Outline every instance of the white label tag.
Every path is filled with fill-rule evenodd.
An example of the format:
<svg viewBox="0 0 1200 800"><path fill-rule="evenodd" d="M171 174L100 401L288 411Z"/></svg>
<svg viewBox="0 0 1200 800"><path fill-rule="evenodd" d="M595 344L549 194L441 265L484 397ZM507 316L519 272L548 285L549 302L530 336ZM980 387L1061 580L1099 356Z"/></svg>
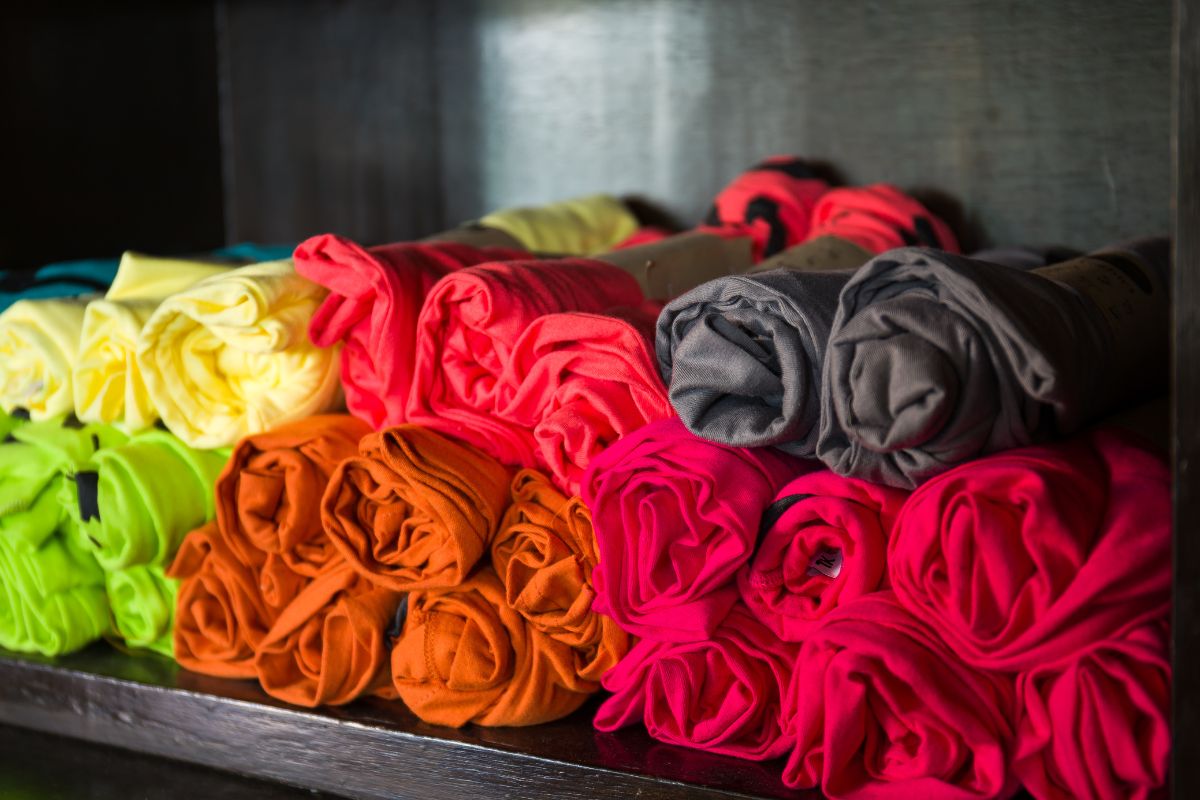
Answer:
<svg viewBox="0 0 1200 800"><path fill-rule="evenodd" d="M831 579L839 577L843 561L843 555L840 549L827 548L818 553L810 562L807 572L809 576L823 575Z"/></svg>

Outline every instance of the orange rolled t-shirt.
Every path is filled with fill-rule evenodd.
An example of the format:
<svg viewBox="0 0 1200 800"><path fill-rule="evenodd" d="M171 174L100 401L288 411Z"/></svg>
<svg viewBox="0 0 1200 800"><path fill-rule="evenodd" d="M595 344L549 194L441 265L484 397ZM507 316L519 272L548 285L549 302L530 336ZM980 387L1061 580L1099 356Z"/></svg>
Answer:
<svg viewBox="0 0 1200 800"><path fill-rule="evenodd" d="M508 501L510 470L478 450L416 425L400 425L366 436L360 443L360 454L343 462L332 476L321 505L321 520L334 545L352 567L381 587L402 591L454 586L462 583L490 544Z"/></svg>
<svg viewBox="0 0 1200 800"><path fill-rule="evenodd" d="M341 561L310 583L284 610L258 646L254 666L263 689L272 696L289 703L308 707L345 704L361 696L382 690L384 694L394 697L388 670L389 642L386 635L401 600L402 594L375 586Z"/></svg>
<svg viewBox="0 0 1200 800"><path fill-rule="evenodd" d="M412 712L428 723L458 727L470 722L488 726L516 726L535 725L563 717L578 708L597 685L577 678L572 648L538 631L507 604L500 581L490 566L477 571L466 583L449 589L415 592L409 595L408 618L391 654L392 679L399 695Z"/></svg>
<svg viewBox="0 0 1200 800"><path fill-rule="evenodd" d="M585 680L598 681L628 650L629 638L612 619L594 612L592 605L595 594L590 577L598 559L590 512L579 497L565 497L542 473L527 469L515 475L511 488L512 502L491 545L492 562L504 586L507 603L540 631L576 650L576 673Z"/></svg>
<svg viewBox="0 0 1200 800"><path fill-rule="evenodd" d="M352 416L330 414L304 418L240 440L216 485L217 520L228 543L246 563L259 563L263 558L250 549L277 556L290 571L311 579L341 560L321 525L320 501L332 473L341 461L357 454L359 440L371 431L366 423Z"/></svg>

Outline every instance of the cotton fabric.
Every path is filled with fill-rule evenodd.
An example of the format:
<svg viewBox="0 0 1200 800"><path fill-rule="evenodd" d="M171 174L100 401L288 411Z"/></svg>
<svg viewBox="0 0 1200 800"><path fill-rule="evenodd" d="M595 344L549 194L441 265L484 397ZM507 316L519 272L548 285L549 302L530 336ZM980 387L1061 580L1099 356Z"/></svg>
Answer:
<svg viewBox="0 0 1200 800"><path fill-rule="evenodd" d="M638 228L637 219L621 201L608 195L595 194L537 206L509 208L490 213L477 221L479 225L506 233L529 251L561 255L587 255L607 251L635 233Z"/></svg>
<svg viewBox="0 0 1200 800"><path fill-rule="evenodd" d="M32 300L94 294L105 292L117 271L119 262L115 259L83 259L49 264L34 271L0 270L0 312L20 300Z"/></svg>
<svg viewBox="0 0 1200 800"><path fill-rule="evenodd" d="M173 624L178 582L165 576L163 566L142 564L105 573L105 586L116 633L129 647L147 649L173 658Z"/></svg>
<svg viewBox="0 0 1200 800"><path fill-rule="evenodd" d="M55 299L19 300L0 313L0 406L7 414L23 408L34 421L50 420L72 412L74 407L73 386L73 370L79 354L79 343L85 309L89 298L85 296Z"/></svg>

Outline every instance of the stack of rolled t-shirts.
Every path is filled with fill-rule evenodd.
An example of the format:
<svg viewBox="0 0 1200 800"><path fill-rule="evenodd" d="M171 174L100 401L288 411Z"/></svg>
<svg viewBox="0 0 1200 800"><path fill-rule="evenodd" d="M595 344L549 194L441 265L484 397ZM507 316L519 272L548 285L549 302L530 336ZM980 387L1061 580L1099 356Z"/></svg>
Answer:
<svg viewBox="0 0 1200 800"><path fill-rule="evenodd" d="M62 498L76 472L85 465L97 450L121 443L126 437L115 429L104 425L65 426L60 418L16 425L0 445L0 647L23 652L35 652L50 656L71 652L108 633L111 627L103 571L95 561L81 531L65 508Z"/></svg>
<svg viewBox="0 0 1200 800"><path fill-rule="evenodd" d="M384 591L406 594L396 621L396 639L391 654L391 682L402 701L423 720L437 724L532 725L562 717L577 708L597 688L596 678L625 653L625 637L591 610L590 575L596 557L586 509L553 488L544 476L528 471L517 474L475 448L416 425L400 425L363 438L358 456L344 460L332 477L322 503L323 525L337 550L359 576Z"/></svg>
<svg viewBox="0 0 1200 800"><path fill-rule="evenodd" d="M116 445L96 450L64 485L61 501L81 535L80 539L102 569L116 634L130 647L152 649L172 656L173 626L177 581L166 577L163 570L170 565L183 538L190 531L214 518L213 489L215 480L228 460L229 450L201 451L188 447L167 431L148 430Z"/></svg>
<svg viewBox="0 0 1200 800"><path fill-rule="evenodd" d="M386 674L387 630L400 604L400 595L362 580L340 555L322 528L320 511L321 497L340 461L357 453L359 439L370 430L365 423L345 415L315 415L239 441L216 485L216 521L188 534L168 574L180 579L174 640L176 660L191 670L221 677L256 678L269 694L297 705L342 704L372 693L391 695Z"/></svg>
<svg viewBox="0 0 1200 800"><path fill-rule="evenodd" d="M807 241L762 262L750 273L711 280L669 303L658 320L655 346L658 366L669 391L671 403L689 429L703 438L738 446L775 445L802 457L815 454L820 423L822 370L839 298L853 273L846 268L859 266L875 254L919 237L951 253L958 247L950 228L915 200L893 187L882 185L828 190L816 203Z"/></svg>
<svg viewBox="0 0 1200 800"><path fill-rule="evenodd" d="M816 454L836 472L909 488L967 459L1064 435L1165 388L1169 314L1168 283L1169 241L1161 238L1125 242L1067 262L1027 271L919 248L905 248L882 254L858 271L841 292L829 340L820 388L821 420Z"/></svg>

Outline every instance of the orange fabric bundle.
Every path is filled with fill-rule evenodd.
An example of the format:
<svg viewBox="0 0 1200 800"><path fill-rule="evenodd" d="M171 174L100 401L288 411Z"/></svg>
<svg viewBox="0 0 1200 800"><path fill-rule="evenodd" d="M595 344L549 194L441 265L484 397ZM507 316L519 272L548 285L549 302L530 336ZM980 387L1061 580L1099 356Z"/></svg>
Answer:
<svg viewBox="0 0 1200 800"><path fill-rule="evenodd" d="M409 596L409 610L404 629L392 652L391 666L394 685L401 699L418 717L429 723L458 727L470 722L490 726L515 726L534 725L560 718L577 709L597 686L577 678L572 648L534 628L507 604L499 577L490 567L482 568L463 585L444 590L415 592Z"/></svg>
<svg viewBox="0 0 1200 800"><path fill-rule="evenodd" d="M226 544L215 523L209 523L185 537L167 576L182 579L177 597L174 645L175 658L184 668L210 675L233 678L255 677L254 651L265 636L276 614L264 600L259 584L259 571L240 560L237 554Z"/></svg>
<svg viewBox="0 0 1200 800"><path fill-rule="evenodd" d="M332 473L341 461L357 454L359 440L371 431L367 423L348 415L320 415L299 420L241 440L216 485L216 511L222 534L245 564L262 564L266 555L276 555L290 571L312 578L328 568L337 560L337 552L321 527L320 500Z"/></svg>
<svg viewBox="0 0 1200 800"><path fill-rule="evenodd" d="M346 460L335 470L321 503L321 519L332 542L353 568L380 586L401 592L460 585L487 549L507 505L510 470L469 445L462 444L415 425L400 425L362 438L358 456Z"/></svg>
<svg viewBox="0 0 1200 800"><path fill-rule="evenodd" d="M506 513L491 547L492 561L505 589L507 603L535 628L576 651L576 673L584 680L597 681L628 651L629 638L612 619L594 612L592 605L595 594L590 577L598 559L590 512L579 497L565 497L539 472L526 469L516 474L511 487L512 504Z"/></svg>
<svg viewBox="0 0 1200 800"><path fill-rule="evenodd" d="M342 562L312 581L284 610L258 647L254 666L261 685L268 694L290 703L307 707L344 704L371 692L383 690L386 695L393 696L386 668L388 652L387 630L400 603L401 594L376 587Z"/></svg>

